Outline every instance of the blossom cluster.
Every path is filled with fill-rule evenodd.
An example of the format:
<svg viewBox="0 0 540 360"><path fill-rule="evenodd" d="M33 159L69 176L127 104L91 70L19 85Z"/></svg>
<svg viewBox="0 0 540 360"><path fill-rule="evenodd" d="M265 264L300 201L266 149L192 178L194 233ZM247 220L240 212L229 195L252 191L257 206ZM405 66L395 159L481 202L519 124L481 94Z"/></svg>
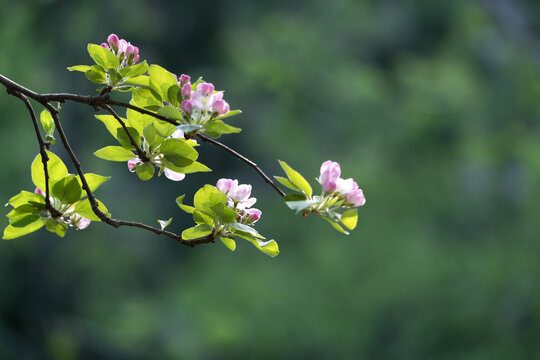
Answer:
<svg viewBox="0 0 540 360"><path fill-rule="evenodd" d="M107 43L102 43L101 46L107 49L112 51L119 59L122 67L130 66L136 63L139 59L139 51L138 47L131 45L131 43L123 39L119 39L116 34L110 34L107 39Z"/></svg>
<svg viewBox="0 0 540 360"><path fill-rule="evenodd" d="M59 223L63 223L67 226L71 226L79 230L84 229L90 225L91 220L82 216L74 211L74 206L70 206L70 207L66 209L61 209L64 210L61 217L54 219ZM39 188L36 188L34 192L35 193L44 197L46 196L46 193ZM58 204L58 202L53 196L48 197L55 206L60 206L63 204ZM49 214L47 218L52 218Z"/></svg>
<svg viewBox="0 0 540 360"><path fill-rule="evenodd" d="M260 210L255 208L250 207L255 204L257 198L251 197L252 186L248 184L238 184L238 180L235 180L223 178L217 181L216 188L227 196L228 206L239 214L237 221L246 224L252 224L258 221L263 213Z"/></svg>
<svg viewBox="0 0 540 360"><path fill-rule="evenodd" d="M172 170L164 166L161 160L163 158L163 154L159 153L159 149L156 149L155 153L150 155L150 159L151 163L152 163L160 168L160 174L164 173L167 178L174 181L180 181L185 178L185 174L178 172ZM136 167L143 164L143 161L138 157L127 161L127 165L130 172L136 172ZM177 129L168 138L184 139L184 133L181 129ZM192 139L187 141L197 142ZM144 148L144 142L143 145Z"/></svg>
<svg viewBox="0 0 540 360"><path fill-rule="evenodd" d="M226 114L230 111L230 106L223 98L223 91L215 91L215 86L211 83L198 83L194 90L190 81L192 77L182 74L178 80L178 85L181 89L182 103L181 101L180 107L183 112L188 115L187 118L191 118L193 122L199 124L214 116L218 116Z"/></svg>
<svg viewBox="0 0 540 360"><path fill-rule="evenodd" d="M328 160L321 165L319 182L322 186L324 193L328 195L337 195L343 200L345 205L356 207L363 206L366 201L362 190L359 188L357 183L351 178L345 179L341 178L341 171L339 163Z"/></svg>

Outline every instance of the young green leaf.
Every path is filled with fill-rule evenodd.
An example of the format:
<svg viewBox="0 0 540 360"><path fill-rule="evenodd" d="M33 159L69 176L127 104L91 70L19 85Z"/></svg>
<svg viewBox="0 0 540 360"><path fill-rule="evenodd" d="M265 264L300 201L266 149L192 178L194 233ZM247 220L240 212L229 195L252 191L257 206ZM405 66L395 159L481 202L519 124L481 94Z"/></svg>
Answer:
<svg viewBox="0 0 540 360"><path fill-rule="evenodd" d="M227 113L223 115L217 117L216 119L222 119L233 116L243 113L242 112L241 110L232 110Z"/></svg>
<svg viewBox="0 0 540 360"><path fill-rule="evenodd" d="M81 197L82 190L80 185L75 175L69 175L56 182L52 189L52 195L57 199L63 204L72 204L78 201Z"/></svg>
<svg viewBox="0 0 540 360"><path fill-rule="evenodd" d="M119 146L108 146L94 152L94 155L105 160L122 162L137 158L136 155L131 152L123 147Z"/></svg>
<svg viewBox="0 0 540 360"><path fill-rule="evenodd" d="M237 133L241 131L241 129L239 128L228 125L222 121L220 120L210 120L206 122L204 126L206 131L210 133L227 134L233 133Z"/></svg>
<svg viewBox="0 0 540 360"><path fill-rule="evenodd" d="M164 137L158 135L154 124L152 123L145 127L143 131L143 134L146 141L149 144L154 148L155 148L160 145L164 141Z"/></svg>
<svg viewBox="0 0 540 360"><path fill-rule="evenodd" d="M171 73L165 69L157 65L151 65L147 73L150 75L150 87L160 96L162 101L167 101L168 91L169 87L177 83L176 77Z"/></svg>
<svg viewBox="0 0 540 360"><path fill-rule="evenodd" d="M89 70L85 72L85 77L89 80L95 83L100 84L106 84L106 73L102 67L97 65L93 65Z"/></svg>
<svg viewBox="0 0 540 360"><path fill-rule="evenodd" d="M139 75L141 76L136 76L128 78L121 84L124 85L128 85L143 86L148 87L149 85L149 76L143 75ZM132 88L130 87L130 89L134 89Z"/></svg>
<svg viewBox="0 0 540 360"><path fill-rule="evenodd" d="M192 146L188 145L185 140L181 139L166 139L163 143L160 148L160 152L163 154L165 159L172 162L175 166L182 167L189 165L195 161L198 156L198 152L194 150Z"/></svg>
<svg viewBox="0 0 540 360"><path fill-rule="evenodd" d="M278 176L274 176L275 179L283 185L292 190L295 191L301 192L301 190L296 186L288 179L283 177Z"/></svg>
<svg viewBox="0 0 540 360"><path fill-rule="evenodd" d="M301 200L299 201L286 201L286 205L291 209L298 213L308 208L314 204L318 202L314 200Z"/></svg>
<svg viewBox="0 0 540 360"><path fill-rule="evenodd" d="M67 176L68 175L68 171L66 167L62 161L58 156L51 152L47 151L47 155L48 159L47 164L49 179L49 184L50 188L59 180ZM42 160L41 158L41 154L38 154L33 161L31 165L31 175L34 185L43 191L46 189L45 184L45 177Z"/></svg>
<svg viewBox="0 0 540 360"><path fill-rule="evenodd" d="M45 202L45 198L41 195L34 193L33 193L26 191L21 191L20 193L16 195L9 199L7 206L8 204L16 208L22 205L26 204L30 202L34 202L42 204L46 203Z"/></svg>
<svg viewBox="0 0 540 360"><path fill-rule="evenodd" d="M342 233L346 235L349 235L349 232L348 232L341 227L338 223L329 217L327 216L323 216L323 218L329 222L337 231Z"/></svg>
<svg viewBox="0 0 540 360"><path fill-rule="evenodd" d="M70 72L75 71L81 72L85 72L89 70L90 70L91 66L85 65L77 65L69 67L66 69L70 71Z"/></svg>
<svg viewBox="0 0 540 360"><path fill-rule="evenodd" d="M213 229L209 225L205 224L201 224L203 225L198 225L194 227L189 228L183 231L181 235L184 240L192 240L205 237L211 234Z"/></svg>
<svg viewBox="0 0 540 360"><path fill-rule="evenodd" d="M199 130L203 128L203 126L198 124L184 124L176 126L176 128L184 132L185 133L189 133L194 131Z"/></svg>
<svg viewBox="0 0 540 360"><path fill-rule="evenodd" d="M216 205L211 206L212 211L216 214L218 219L223 223L229 223L234 221L238 218L238 214L232 209L225 205L221 203L214 204Z"/></svg>
<svg viewBox="0 0 540 360"><path fill-rule="evenodd" d="M128 109L126 113L126 125L135 128L139 133L139 134L143 133L145 127L155 122L153 116L142 114L132 109Z"/></svg>
<svg viewBox="0 0 540 360"><path fill-rule="evenodd" d="M196 208L193 212L193 220L198 224L206 224L210 226L214 225L214 218L201 211L197 209Z"/></svg>
<svg viewBox="0 0 540 360"><path fill-rule="evenodd" d="M121 145L125 148L131 150L135 150L135 148L132 144L130 139L126 131L123 127L117 129L117 132L116 137ZM131 127L127 127L127 129L133 140L138 147L141 143L141 139L139 133L136 129Z"/></svg>
<svg viewBox="0 0 540 360"><path fill-rule="evenodd" d="M105 48L95 44L88 44L88 53L96 63L106 70L111 69L117 69L119 65L119 60L117 56L113 54L110 50L105 49Z"/></svg>
<svg viewBox="0 0 540 360"><path fill-rule="evenodd" d="M153 164L149 163L144 163L136 166L136 172L138 176L141 180L146 181L152 178L155 172L155 168Z"/></svg>
<svg viewBox="0 0 540 360"><path fill-rule="evenodd" d="M176 204L184 211L188 213L192 213L196 210L195 209L194 207L183 204L183 200L185 196L186 195L180 195L176 200Z"/></svg>
<svg viewBox="0 0 540 360"><path fill-rule="evenodd" d="M93 192L102 184L110 179L112 177L107 177L92 173L86 173L84 175L89 187L91 192ZM82 189L82 183L80 179L79 175L76 176L78 182ZM86 196L86 192L83 191L81 195L81 197L82 197Z"/></svg>
<svg viewBox="0 0 540 360"><path fill-rule="evenodd" d="M283 161L279 161L279 163L287 175L292 184L293 184L297 187L308 196L312 196L312 189L310 185L300 173L290 167L287 163Z"/></svg>
<svg viewBox="0 0 540 360"><path fill-rule="evenodd" d="M166 117L173 120L179 120L179 121L183 120L183 118L180 112L176 107L168 105L161 108L157 111L158 115Z"/></svg>
<svg viewBox="0 0 540 360"><path fill-rule="evenodd" d="M40 121L45 132L50 133L48 134L53 134L55 129L55 125L53 119L51 115L48 110L43 110L40 114Z"/></svg>
<svg viewBox="0 0 540 360"><path fill-rule="evenodd" d="M156 119L154 122L155 127L158 134L159 135L165 138L171 135L172 135L176 128L174 125L164 121Z"/></svg>
<svg viewBox="0 0 540 360"><path fill-rule="evenodd" d="M67 224L66 224L62 222L58 222L53 219L50 219L46 221L45 226L47 230L58 235L58 236L63 237L65 236L67 229Z"/></svg>
<svg viewBox="0 0 540 360"><path fill-rule="evenodd" d="M225 246L230 250L234 252L236 248L236 243L233 239L225 237L220 238L220 239Z"/></svg>
<svg viewBox="0 0 540 360"><path fill-rule="evenodd" d="M117 138L117 132L120 127L121 129L121 125L116 119L113 115L95 115L95 118L101 121L106 127L113 137ZM126 122L126 119L121 119L125 122Z"/></svg>
<svg viewBox="0 0 540 360"><path fill-rule="evenodd" d="M233 222L229 224L230 227L238 231L250 234L254 236L255 236L258 234L256 230L253 228L247 225L235 222Z"/></svg>
<svg viewBox="0 0 540 360"><path fill-rule="evenodd" d="M172 217L167 220L157 220L160 225L161 229L162 230L163 230L171 223L173 218Z"/></svg>
<svg viewBox="0 0 540 360"><path fill-rule="evenodd" d="M218 190L218 189L211 185L206 185L197 191L194 196L194 205L197 209L213 215L215 213L212 209L213 206L220 203L226 206L227 202L227 196Z"/></svg>
<svg viewBox="0 0 540 360"><path fill-rule="evenodd" d="M78 214L84 217L93 221L101 221L93 211L89 199L85 199L78 202L75 206L74 211ZM108 216L110 216L107 209L103 203L97 199L96 200L98 205L98 209Z"/></svg>
<svg viewBox="0 0 540 360"><path fill-rule="evenodd" d="M35 221L29 224L24 227L16 227L9 225L5 228L2 239L8 240L16 238L30 233L39 230L45 223L45 219L40 218Z"/></svg>
<svg viewBox="0 0 540 360"><path fill-rule="evenodd" d="M349 209L342 214L340 219L341 223L345 226L350 230L352 230L356 227L358 218L358 213L357 209Z"/></svg>
<svg viewBox="0 0 540 360"><path fill-rule="evenodd" d="M119 71L119 75L123 78L133 77L143 75L147 71L149 67L145 60L142 62L132 66L126 67L122 69Z"/></svg>
<svg viewBox="0 0 540 360"><path fill-rule="evenodd" d="M133 95L131 103L137 106L154 110L156 110L162 106L162 102L160 97L158 93L153 90L149 88L137 88L133 91Z"/></svg>

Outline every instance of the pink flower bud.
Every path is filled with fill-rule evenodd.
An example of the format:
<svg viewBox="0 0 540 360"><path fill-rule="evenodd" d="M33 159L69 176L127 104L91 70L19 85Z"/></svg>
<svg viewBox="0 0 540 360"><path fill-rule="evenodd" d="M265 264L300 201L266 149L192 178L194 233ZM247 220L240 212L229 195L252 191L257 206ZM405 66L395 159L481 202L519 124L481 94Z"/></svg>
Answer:
<svg viewBox="0 0 540 360"><path fill-rule="evenodd" d="M248 199L251 193L252 188L251 185L243 184L239 185L234 188L230 190L228 195L231 199L237 203L239 203Z"/></svg>
<svg viewBox="0 0 540 360"><path fill-rule="evenodd" d="M135 52L135 47L131 45L128 45L126 48L125 53L126 57L130 57L134 56Z"/></svg>
<svg viewBox="0 0 540 360"><path fill-rule="evenodd" d="M192 108L193 106L191 101L189 100L183 100L181 103L181 109L186 112L190 114L192 113Z"/></svg>
<svg viewBox="0 0 540 360"><path fill-rule="evenodd" d="M201 93L201 95L208 97L213 94L214 90L214 85L211 83L201 83L197 85L197 91Z"/></svg>
<svg viewBox="0 0 540 360"><path fill-rule="evenodd" d="M176 129L170 136L171 138L180 139L184 139L184 132L181 130L180 129Z"/></svg>
<svg viewBox="0 0 540 360"><path fill-rule="evenodd" d="M75 213L72 218L72 223L74 227L78 230L82 230L86 228L90 225L91 221L90 219L86 218Z"/></svg>
<svg viewBox="0 0 540 360"><path fill-rule="evenodd" d="M110 34L107 40L108 43L114 51L117 51L118 49L119 44L119 40L118 36L114 34Z"/></svg>
<svg viewBox="0 0 540 360"><path fill-rule="evenodd" d="M42 189L36 187L35 191L33 192L36 194L40 195L44 197L46 196L45 192L41 190Z"/></svg>
<svg viewBox="0 0 540 360"><path fill-rule="evenodd" d="M174 181L180 181L184 179L185 178L185 174L173 171L167 168L165 168L164 173L167 178Z"/></svg>
<svg viewBox="0 0 540 360"><path fill-rule="evenodd" d="M118 42L118 47L117 54L119 57L123 57L124 56L127 49L128 45L130 45L126 40L122 39Z"/></svg>
<svg viewBox="0 0 540 360"><path fill-rule="evenodd" d="M127 165L130 172L135 172L136 170L136 165L138 164L139 160L137 157L136 159L132 159L127 161Z"/></svg>
<svg viewBox="0 0 540 360"><path fill-rule="evenodd" d="M180 77L180 82L181 84L185 84L189 82L190 82L191 77L187 75L183 74Z"/></svg>
<svg viewBox="0 0 540 360"><path fill-rule="evenodd" d="M260 218L262 214L262 210L261 212L260 210L255 208L250 208L252 209L246 209L245 211L246 215L246 219L250 222L253 223L257 222Z"/></svg>
<svg viewBox="0 0 540 360"><path fill-rule="evenodd" d="M102 43L100 46L108 50L110 50L110 48L108 44L106 43Z"/></svg>
<svg viewBox="0 0 540 360"><path fill-rule="evenodd" d="M339 178L336 182L336 192L341 195L346 195L351 192L357 189L358 189L358 185L356 183L352 178L344 179Z"/></svg>
<svg viewBox="0 0 540 360"><path fill-rule="evenodd" d="M133 62L133 63L137 63L139 61L140 57L138 54L134 57Z"/></svg>
<svg viewBox="0 0 540 360"><path fill-rule="evenodd" d="M217 181L216 188L226 195L228 194L230 190L236 188L238 185L238 181L236 180L222 178Z"/></svg>
<svg viewBox="0 0 540 360"><path fill-rule="evenodd" d="M223 115L229 112L230 108L228 103L224 100L220 99L216 99L218 100L215 100L212 106L213 110L213 112L218 114L219 115Z"/></svg>
<svg viewBox="0 0 540 360"><path fill-rule="evenodd" d="M346 199L346 203L356 207L365 205L366 200L361 189L355 189L347 194Z"/></svg>
<svg viewBox="0 0 540 360"><path fill-rule="evenodd" d="M190 99L192 90L191 85L192 84L188 82L182 86L181 93L183 99Z"/></svg>
<svg viewBox="0 0 540 360"><path fill-rule="evenodd" d="M329 160L321 165L319 181L323 187L323 191L327 193L331 193L335 191L337 186L337 181L341 173L340 166L337 162L333 162Z"/></svg>

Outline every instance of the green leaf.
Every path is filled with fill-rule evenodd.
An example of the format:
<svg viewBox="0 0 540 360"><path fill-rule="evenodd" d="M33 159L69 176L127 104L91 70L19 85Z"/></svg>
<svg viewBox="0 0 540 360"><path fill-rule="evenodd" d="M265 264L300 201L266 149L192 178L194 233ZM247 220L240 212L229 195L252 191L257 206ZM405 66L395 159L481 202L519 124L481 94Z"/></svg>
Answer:
<svg viewBox="0 0 540 360"><path fill-rule="evenodd" d="M227 202L227 198L226 195L222 193L215 187L211 185L206 185L197 191L194 196L194 207L208 214L214 215L214 211L212 209L213 206L220 203L226 206Z"/></svg>
<svg viewBox="0 0 540 360"><path fill-rule="evenodd" d="M192 240L202 238L207 236L211 234L213 229L212 228L212 227L206 224L201 224L203 225L198 225L194 227L189 228L183 231L181 235L184 240Z"/></svg>
<svg viewBox="0 0 540 360"><path fill-rule="evenodd" d="M149 163L144 163L136 166L136 172L138 176L141 180L146 181L152 178L155 172L155 168L153 164Z"/></svg>
<svg viewBox="0 0 540 360"><path fill-rule="evenodd" d="M239 231L250 234L254 236L256 236L258 233L255 229L247 225L235 222L233 222L229 224L230 227L238 231Z"/></svg>
<svg viewBox="0 0 540 360"><path fill-rule="evenodd" d="M172 85L177 84L176 77L171 73L165 69L157 65L151 65L147 73L150 75L150 87L160 96L163 101L168 101L168 90Z"/></svg>
<svg viewBox="0 0 540 360"><path fill-rule="evenodd" d="M93 192L99 188L99 186L110 179L111 177L102 176L97 174L91 173L86 173L84 175L89 187L91 192ZM79 176L77 175L76 177L78 182L82 189L82 181L81 181ZM81 194L81 198L87 194L83 191L82 196Z"/></svg>
<svg viewBox="0 0 540 360"><path fill-rule="evenodd" d="M171 162L166 160L167 159L163 159L162 161L165 166L166 167L174 171L186 174L189 174L199 172L208 172L212 171L212 170L203 164L196 161L195 161L189 165L183 167L179 167L175 165Z"/></svg>
<svg viewBox="0 0 540 360"><path fill-rule="evenodd" d="M95 115L95 118L101 121L106 127L113 137L117 138L117 130L122 127L121 126L121 125L116 119L113 115ZM121 119L125 122L127 122L126 119Z"/></svg>
<svg viewBox="0 0 540 360"><path fill-rule="evenodd" d="M142 62L132 66L126 67L122 69L119 71L119 75L123 78L133 77L143 75L147 71L149 67L145 60Z"/></svg>
<svg viewBox="0 0 540 360"><path fill-rule="evenodd" d="M317 201L313 200L301 200L299 201L286 201L286 205L291 209L298 213L304 210L317 203Z"/></svg>
<svg viewBox="0 0 540 360"><path fill-rule="evenodd" d="M47 230L58 235L58 236L63 237L65 236L67 229L68 225L60 221L60 223L52 219L50 219L46 221L45 226Z"/></svg>
<svg viewBox="0 0 540 360"><path fill-rule="evenodd" d="M111 69L117 69L119 65L119 61L118 57L109 50L105 48L95 44L88 44L88 52L89 54L95 62L106 70Z"/></svg>
<svg viewBox="0 0 540 360"><path fill-rule="evenodd" d="M169 101L173 106L178 107L180 106L182 99L181 94L181 90L177 83L173 85L171 85L167 91L167 94Z"/></svg>
<svg viewBox="0 0 540 360"><path fill-rule="evenodd" d="M210 120L205 123L204 127L206 132L211 133L224 134L237 133L241 131L241 129L236 127L233 127L224 123L223 121L219 120Z"/></svg>
<svg viewBox="0 0 540 360"><path fill-rule="evenodd" d="M100 84L107 84L106 77L106 73L102 67L101 66L93 65L89 70L85 72L85 77L89 80L95 83Z"/></svg>
<svg viewBox="0 0 540 360"><path fill-rule="evenodd" d="M157 112L158 115L166 117L173 120L179 120L179 121L183 120L183 118L180 112L177 108L173 106L167 105L168 106L161 107Z"/></svg>
<svg viewBox="0 0 540 360"><path fill-rule="evenodd" d="M120 144L125 148L131 150L135 150L135 146L133 146L130 139L127 134L126 130L122 127L117 129L117 133L116 136ZM141 142L141 139L139 133L135 128L131 127L127 127L127 129L132 138L137 146L140 146Z"/></svg>
<svg viewBox="0 0 540 360"><path fill-rule="evenodd" d="M287 175L292 184L293 184L297 187L308 196L312 196L312 189L310 185L304 178L302 175L293 169L286 163L283 161L279 161L279 163Z"/></svg>
<svg viewBox="0 0 540 360"><path fill-rule="evenodd" d="M234 252L236 248L236 243L233 239L225 237L220 238L220 239L225 246L230 250Z"/></svg>
<svg viewBox="0 0 540 360"><path fill-rule="evenodd" d="M185 196L186 195L180 195L176 200L176 204L184 211L188 213L193 213L195 209L194 207L186 205L183 204L183 200Z"/></svg>
<svg viewBox="0 0 540 360"><path fill-rule="evenodd" d="M206 214L199 210L195 209L193 212L193 217L194 221L198 224L206 224L210 226L213 226L214 222L214 218Z"/></svg>
<svg viewBox="0 0 540 360"><path fill-rule="evenodd" d="M128 78L122 83L122 85L126 85L145 86L149 87L149 76L143 75L139 75L141 76L136 76Z"/></svg>
<svg viewBox="0 0 540 360"><path fill-rule="evenodd" d="M93 211L90 203L89 199L84 199L77 203L75 207L74 211L78 214L93 221L101 221ZM110 216L107 209L103 203L97 199L95 199L98 205L98 209L108 216Z"/></svg>
<svg viewBox="0 0 540 360"><path fill-rule="evenodd" d="M137 156L130 151L120 146L108 146L94 152L94 155L105 160L122 162L137 158L135 157Z"/></svg>
<svg viewBox="0 0 540 360"><path fill-rule="evenodd" d="M264 241L260 239L258 239L254 241L256 242L252 242L258 249L267 255L271 257L275 257L280 254L279 253L279 248L277 242L274 240Z"/></svg>
<svg viewBox="0 0 540 360"><path fill-rule="evenodd" d="M78 180L74 175L68 175L68 176L56 182L52 189L52 195L57 199L63 204L72 204L78 201L81 197L82 190Z"/></svg>
<svg viewBox="0 0 540 360"><path fill-rule="evenodd" d="M134 105L144 108L156 110L162 106L162 102L159 96L156 92L149 88L137 88L133 91L133 95L131 103Z"/></svg>
<svg viewBox="0 0 540 360"><path fill-rule="evenodd" d="M165 138L171 135L172 135L176 128L173 124L168 123L168 122L157 119L154 120L154 125L158 134L159 135Z"/></svg>
<svg viewBox="0 0 540 360"><path fill-rule="evenodd" d="M47 163L49 178L49 184L50 188L59 180L67 176L68 172L66 167L62 161L58 156L51 152L47 151L47 155L49 159ZM35 186L39 188L43 191L46 189L45 184L45 177L42 160L41 159L41 154L38 154L32 163L31 168L31 172L32 180Z"/></svg>
<svg viewBox="0 0 540 360"><path fill-rule="evenodd" d="M158 146L164 141L164 137L158 135L154 124L152 123L145 127L143 131L143 134L146 141L149 144L154 148Z"/></svg>
<svg viewBox="0 0 540 360"><path fill-rule="evenodd" d="M176 126L176 128L184 132L185 133L189 133L194 131L199 130L203 128L203 126L198 124L184 124Z"/></svg>
<svg viewBox="0 0 540 360"><path fill-rule="evenodd" d="M241 110L232 110L227 113L223 115L217 117L216 119L222 119L233 116L243 113L242 112Z"/></svg>
<svg viewBox="0 0 540 360"><path fill-rule="evenodd" d="M34 222L24 227L16 227L9 225L5 228L2 239L8 240L16 238L30 233L39 230L45 223L45 219L39 218Z"/></svg>
<svg viewBox="0 0 540 360"><path fill-rule="evenodd" d="M350 230L352 230L356 227L358 218L358 213L357 209L351 209L346 211L341 215L341 216L340 220L342 224Z"/></svg>
<svg viewBox="0 0 540 360"><path fill-rule="evenodd" d="M289 179L282 177L278 176L274 176L275 179L283 185L288 188L294 191L300 191L298 192L302 191L292 183Z"/></svg>
<svg viewBox="0 0 540 360"><path fill-rule="evenodd" d="M161 229L162 230L163 230L171 223L173 218L172 217L167 220L157 220L160 225Z"/></svg>
<svg viewBox="0 0 540 360"><path fill-rule="evenodd" d="M11 221L10 220L10 225L14 227L19 227L17 228L25 227L33 223L42 217L39 216L41 215L35 214L24 214L26 215L22 216L16 218Z"/></svg>
<svg viewBox="0 0 540 360"><path fill-rule="evenodd" d="M349 232L348 232L341 227L338 223L329 217L327 216L322 216L325 220L329 222L337 231L342 233L346 235L349 235Z"/></svg>
<svg viewBox="0 0 540 360"><path fill-rule="evenodd" d="M43 110L40 114L40 119L42 126L46 133L53 134L55 129L55 125L53 119L51 115L48 110Z"/></svg>
<svg viewBox="0 0 540 360"><path fill-rule="evenodd" d="M90 70L91 66L85 65L77 65L69 67L66 69L70 71L70 72L75 71L81 72L85 72L89 70Z"/></svg>
<svg viewBox="0 0 540 360"><path fill-rule="evenodd" d="M154 119L152 116L143 114L129 108L126 113L127 120L125 125L135 128L139 133L139 134L143 133L145 127L153 123Z"/></svg>
<svg viewBox="0 0 540 360"><path fill-rule="evenodd" d="M163 143L160 148L160 152L163 154L165 159L171 162L176 166L180 167L184 167L193 163L198 157L198 153L192 146L188 145L184 139L166 139Z"/></svg>
<svg viewBox="0 0 540 360"><path fill-rule="evenodd" d="M26 191L21 191L20 193L16 195L9 199L8 204L16 208L22 205L29 203L30 201L35 202L42 204L45 204L45 200L44 196L30 192Z"/></svg>
<svg viewBox="0 0 540 360"><path fill-rule="evenodd" d="M225 205L221 203L214 204L216 205L211 206L212 211L216 214L218 219L223 223L229 223L235 221L238 217L239 215L232 209Z"/></svg>

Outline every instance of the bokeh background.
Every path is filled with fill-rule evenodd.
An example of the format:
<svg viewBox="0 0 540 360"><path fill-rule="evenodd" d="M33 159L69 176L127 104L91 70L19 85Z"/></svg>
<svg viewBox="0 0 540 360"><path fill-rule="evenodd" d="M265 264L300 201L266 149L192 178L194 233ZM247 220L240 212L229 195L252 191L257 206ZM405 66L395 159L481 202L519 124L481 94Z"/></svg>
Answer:
<svg viewBox="0 0 540 360"><path fill-rule="evenodd" d="M173 216L172 229L178 232L192 223L190 217L178 210L173 201L181 193L190 198L198 186L227 176L252 185L263 215L257 229L278 241L282 253L273 260L241 240L235 254L218 244L189 248L143 231L96 224L60 239L44 231L0 244L0 359L531 359L540 357L540 3L532 0L440 1L418 0L208 1L106 1L0 0L0 73L36 91L93 94L95 88L82 74L65 71L66 66L90 63L85 44L103 42L112 31L140 47L142 58L180 74L200 75L226 91L226 100L245 112L231 121L244 132L222 137L223 142L248 155L270 174L280 174L276 159L284 160L313 180L324 160L340 161L345 177L354 177L366 193L367 205L360 209L358 228L346 238L320 219L294 216L252 169L208 144L202 146L200 159L215 171L209 174L194 174L177 184L160 177L143 184L121 164L98 160L91 152L114 141L89 108L78 104L64 104L62 121L85 170L114 177L96 193L107 204L114 217L150 223ZM38 149L26 110L20 101L0 93L1 203L23 189L33 190L28 168ZM61 146L52 149L67 161Z"/></svg>

